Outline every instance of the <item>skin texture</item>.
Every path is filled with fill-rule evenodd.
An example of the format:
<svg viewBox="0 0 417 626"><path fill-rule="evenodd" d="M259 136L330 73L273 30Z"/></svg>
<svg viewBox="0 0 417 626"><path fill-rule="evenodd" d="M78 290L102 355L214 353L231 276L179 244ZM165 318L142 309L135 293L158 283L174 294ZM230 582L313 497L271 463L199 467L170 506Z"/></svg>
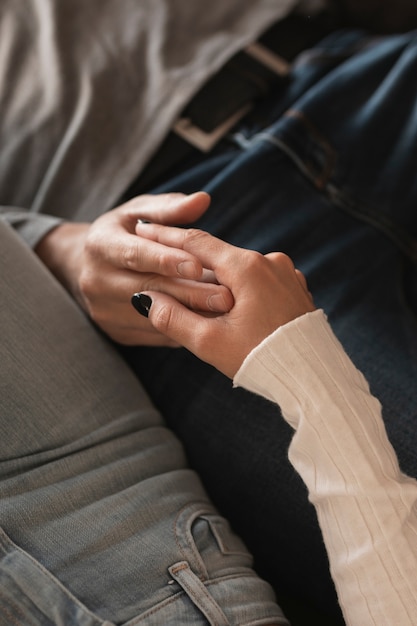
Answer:
<svg viewBox="0 0 417 626"><path fill-rule="evenodd" d="M296 269L288 256L280 252L264 255L235 247L197 229L179 229L149 224L137 224L136 233L164 245L184 250L196 256L204 266L215 274L217 280L231 291L234 301L233 307L226 313L208 316L189 309L169 295L148 290L145 294L153 300L149 310L149 320L156 329L174 341L186 347L198 357L214 366L232 379L246 356L274 330L301 315L315 309L312 297L308 290L304 276Z"/></svg>
<svg viewBox="0 0 417 626"><path fill-rule="evenodd" d="M146 320L137 315L130 303L132 293L143 290L162 291L174 297L191 309L216 313L229 310L233 304L233 299L229 290L216 282L214 274L204 269L200 260L191 252L178 248L170 248L134 233L138 219L151 220L165 224L180 224L195 221L207 208L211 200L206 193L200 192L189 196L181 194L163 194L156 196L140 196L117 208L102 215L91 224L65 223L57 227L44 237L36 249L37 254L49 269L68 290L97 325L116 342L127 345L177 346L176 342L161 333Z"/></svg>
<svg viewBox="0 0 417 626"><path fill-rule="evenodd" d="M181 194L162 194L158 196L140 196L103 215L90 225L65 223L52 230L37 247L38 255L101 329L117 342L125 345L184 346L232 378L246 355L276 328L315 308L303 277L288 257L280 252L264 256L256 252L236 248L199 230L172 227L165 224L193 222L209 207L210 199L206 193L200 192L189 196ZM132 293L143 292L150 296L153 302L148 318L141 317L131 305ZM152 223L138 223L139 220L152 220Z"/></svg>

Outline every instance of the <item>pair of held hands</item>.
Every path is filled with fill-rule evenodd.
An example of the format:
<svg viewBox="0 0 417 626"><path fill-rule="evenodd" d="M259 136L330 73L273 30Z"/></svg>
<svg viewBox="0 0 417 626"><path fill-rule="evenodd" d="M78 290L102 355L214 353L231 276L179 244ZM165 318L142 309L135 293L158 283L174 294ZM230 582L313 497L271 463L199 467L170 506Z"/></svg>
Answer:
<svg viewBox="0 0 417 626"><path fill-rule="evenodd" d="M234 247L199 230L179 228L169 225L191 223L204 213L211 200L204 191L188 196L181 194L164 194L152 196L140 196L103 215L91 224L62 224L46 236L36 250L44 262L73 295L95 323L115 341L126 345L183 346L230 377L234 376L248 353L278 327L315 308L304 278L286 254L274 253L266 255ZM148 317L139 315L131 304L132 295L139 292L146 295L145 301Z"/></svg>

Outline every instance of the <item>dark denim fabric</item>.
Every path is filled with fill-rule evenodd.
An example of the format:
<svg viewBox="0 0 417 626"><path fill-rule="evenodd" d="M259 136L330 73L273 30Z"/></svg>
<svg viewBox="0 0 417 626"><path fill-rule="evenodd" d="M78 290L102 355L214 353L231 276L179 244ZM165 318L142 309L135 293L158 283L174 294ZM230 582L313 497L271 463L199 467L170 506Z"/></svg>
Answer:
<svg viewBox="0 0 417 626"><path fill-rule="evenodd" d="M388 432L405 472L417 477L417 325L416 321L417 201L417 36L413 33L371 40L362 32L344 31L331 36L296 61L290 82L261 106L223 152L210 157L157 189L190 192L204 187L212 196L212 206L197 225L235 244L265 252L282 249L306 275L317 306L324 308L334 329L352 359L368 378L372 390L381 400ZM127 351L130 362L170 425L184 442L191 464L198 470L214 502L231 521L255 555L256 567L286 599L296 597L338 618L339 613L315 513L306 496L306 490L286 459L292 432L273 405L242 390L232 388L230 381L183 350L141 348Z"/></svg>

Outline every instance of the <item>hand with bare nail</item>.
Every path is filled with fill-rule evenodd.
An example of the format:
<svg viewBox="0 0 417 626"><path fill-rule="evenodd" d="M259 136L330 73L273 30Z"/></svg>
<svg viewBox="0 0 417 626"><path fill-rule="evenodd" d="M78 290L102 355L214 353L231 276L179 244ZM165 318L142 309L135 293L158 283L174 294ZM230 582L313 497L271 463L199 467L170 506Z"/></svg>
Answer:
<svg viewBox="0 0 417 626"><path fill-rule="evenodd" d="M130 304L132 293L143 290L162 291L172 296L189 308L213 314L229 310L234 303L229 289L216 283L213 273L204 269L200 261L193 253L153 241L136 233L135 228L139 220L165 224L191 223L203 214L211 201L207 193L199 192L188 196L178 193L140 196L101 216L91 224L64 223L53 230L39 244L36 251L43 261L71 293L96 324L115 341L127 345L152 345L177 346L176 342L162 334L147 320L138 316Z"/></svg>

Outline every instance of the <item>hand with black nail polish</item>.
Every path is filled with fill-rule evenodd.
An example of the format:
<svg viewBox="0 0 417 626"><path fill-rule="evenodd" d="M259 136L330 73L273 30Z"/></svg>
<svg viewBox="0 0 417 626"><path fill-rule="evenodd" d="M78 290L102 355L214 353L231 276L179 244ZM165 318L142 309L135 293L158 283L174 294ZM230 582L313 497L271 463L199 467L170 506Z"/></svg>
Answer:
<svg viewBox="0 0 417 626"><path fill-rule="evenodd" d="M132 299L133 305L156 329L232 378L248 354L277 328L308 312L314 311L315 307L304 276L295 268L289 256L278 252L265 255L256 252L235 247L199 230L167 228L163 226L153 225L148 234L160 243L185 250L195 255L206 269L213 273L218 282L229 289L234 299L234 305L229 311L212 315L191 310L168 294L150 290L135 294Z"/></svg>
<svg viewBox="0 0 417 626"><path fill-rule="evenodd" d="M149 315L150 308L152 304L152 300L149 295L139 293L135 293L132 297L131 301L133 306L141 315L147 318Z"/></svg>

